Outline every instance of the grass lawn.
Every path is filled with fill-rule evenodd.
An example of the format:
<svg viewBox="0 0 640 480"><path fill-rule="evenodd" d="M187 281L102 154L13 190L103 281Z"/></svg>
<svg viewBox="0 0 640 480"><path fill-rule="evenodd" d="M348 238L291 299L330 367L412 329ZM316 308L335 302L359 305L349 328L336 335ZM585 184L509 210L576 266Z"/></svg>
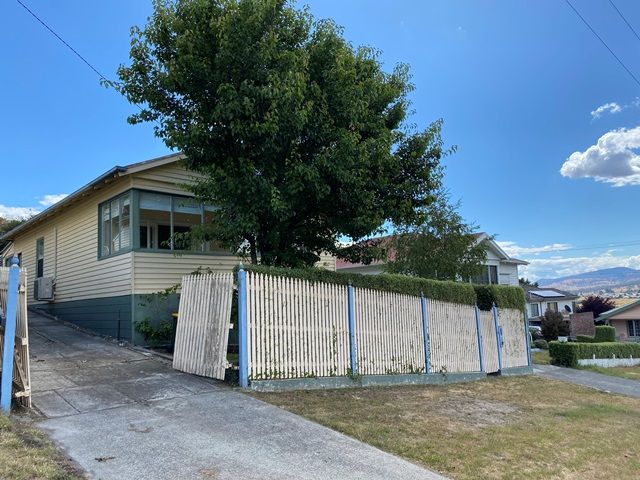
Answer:
<svg viewBox="0 0 640 480"><path fill-rule="evenodd" d="M532 352L532 362L535 364L550 364L550 358L548 350L543 350L536 352Z"/></svg>
<svg viewBox="0 0 640 480"><path fill-rule="evenodd" d="M275 393L253 393L256 397L456 479L494 478L499 479L525 478L532 479L562 478L575 479L637 479L640 471L640 458L637 453L640 440L640 399L614 395L539 377L496 377L472 383L437 386L412 386Z"/></svg>
<svg viewBox="0 0 640 480"><path fill-rule="evenodd" d="M588 370L612 376L635 380L640 380L640 366L626 367L615 367L607 368L595 366L579 366L580 369Z"/></svg>
<svg viewBox="0 0 640 480"><path fill-rule="evenodd" d="M86 478L69 460L64 457L48 439L38 430L28 427L13 419L0 414L0 478L10 480L25 480L29 479L48 480L73 480Z"/></svg>

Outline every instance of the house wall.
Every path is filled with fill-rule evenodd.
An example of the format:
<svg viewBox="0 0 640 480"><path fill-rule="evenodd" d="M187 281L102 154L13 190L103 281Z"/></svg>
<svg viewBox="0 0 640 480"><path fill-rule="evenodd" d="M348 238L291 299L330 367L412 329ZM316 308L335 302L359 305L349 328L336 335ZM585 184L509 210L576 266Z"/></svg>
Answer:
<svg viewBox="0 0 640 480"><path fill-rule="evenodd" d="M547 303L555 301L550 299L549 301L537 302L527 302L527 312L530 318L534 317L532 309L532 305L537 304L539 309L539 316L544 316L547 309ZM573 300L558 300L558 311L564 314L570 313L566 311L565 306L567 306L571 309L571 313L573 313Z"/></svg>
<svg viewBox="0 0 640 480"><path fill-rule="evenodd" d="M639 305L614 315L616 316L608 318L608 323L616 328L616 338L620 340L640 341L640 337L629 337L628 334L627 320L640 320L640 305Z"/></svg>

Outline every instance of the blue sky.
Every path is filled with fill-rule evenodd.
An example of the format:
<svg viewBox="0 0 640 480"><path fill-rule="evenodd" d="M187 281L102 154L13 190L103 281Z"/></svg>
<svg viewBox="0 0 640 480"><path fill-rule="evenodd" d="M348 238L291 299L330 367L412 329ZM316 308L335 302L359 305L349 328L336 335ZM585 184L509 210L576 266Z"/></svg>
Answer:
<svg viewBox="0 0 640 480"><path fill-rule="evenodd" d="M416 89L412 95L415 125L421 129L437 118L444 118L444 141L459 148L456 154L446 159L446 184L453 198L461 200L463 216L492 234L513 254L532 262L522 273L533 278L561 275L611 266L640 267L640 224L635 221L640 198L640 160L635 153L640 145L640 88L563 1L410 1L320 0L306 2L318 18L332 18L345 27L345 36L355 45L368 44L382 50L382 60L389 69L398 62L410 63ZM2 108L0 127L4 140L1 164L6 175L14 165L13 182L6 179L0 191L0 214L21 213L25 208L39 210L62 194L69 193L117 164L127 164L168 153L166 147L154 137L150 126L129 126L125 118L134 108L112 91L100 87L97 76L66 49L13 0L0 4L3 21L0 104ZM116 0L100 2L25 0L27 4L108 77L113 77L118 64L128 62L129 26L143 24L151 9L150 2ZM636 76L640 76L640 43L606 0L572 2ZM640 3L628 0L613 0L631 24L640 31Z"/></svg>

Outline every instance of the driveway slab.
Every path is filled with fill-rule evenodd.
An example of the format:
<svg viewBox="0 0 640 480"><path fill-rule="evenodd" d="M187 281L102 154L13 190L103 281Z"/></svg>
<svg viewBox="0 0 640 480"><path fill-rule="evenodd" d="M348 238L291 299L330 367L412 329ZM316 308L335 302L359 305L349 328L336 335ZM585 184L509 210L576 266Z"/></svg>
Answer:
<svg viewBox="0 0 640 480"><path fill-rule="evenodd" d="M32 341L34 404L46 417L38 423L93 478L104 480L134 478L139 480L188 479L346 479L379 480L444 478L432 472L249 396L220 382L175 371L165 362L116 345L32 313L29 317Z"/></svg>
<svg viewBox="0 0 640 480"><path fill-rule="evenodd" d="M565 368L552 365L534 365L534 373L541 376L547 377L597 389L603 391L616 393L634 397L640 398L640 381L615 377L586 370L581 370L569 368Z"/></svg>

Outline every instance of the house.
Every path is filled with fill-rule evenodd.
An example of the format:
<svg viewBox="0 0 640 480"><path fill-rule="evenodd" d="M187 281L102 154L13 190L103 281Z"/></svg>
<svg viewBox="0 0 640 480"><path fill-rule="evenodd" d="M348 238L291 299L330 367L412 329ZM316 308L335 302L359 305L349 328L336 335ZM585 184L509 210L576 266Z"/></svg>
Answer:
<svg viewBox="0 0 640 480"><path fill-rule="evenodd" d="M483 241L487 249L487 256L484 264L482 273L477 277L470 279L473 283L484 284L519 285L518 265L528 265L528 262L511 257L490 237L485 232L475 234L477 244ZM384 261L375 261L368 265L360 263L353 263L343 260L338 259L336 265L338 271L359 273L370 275L379 274L384 272ZM388 259L393 259L395 253L391 250L388 254ZM392 238L392 236L383 237L383 240Z"/></svg>
<svg viewBox="0 0 640 480"><path fill-rule="evenodd" d="M549 310L563 313L565 316L575 312L576 309L578 296L571 293L554 288L539 287L531 286L525 286L526 306L530 324L534 326L539 326L546 311Z"/></svg>
<svg viewBox="0 0 640 480"><path fill-rule="evenodd" d="M3 265L15 254L21 259L28 275L28 301L31 308L37 308L96 332L140 344L144 342L135 329L135 323L146 319L157 321L159 316L169 320L166 309L177 309L178 295L170 295L163 312L148 296L179 283L183 276L201 267L220 272L229 272L241 261L239 257L209 242L184 251L174 241L173 234L187 231L190 227L210 220L213 208L196 202L184 186L197 178L181 165L182 155L174 154L126 166L116 166L62 200L5 234L2 238L11 242L3 251ZM321 266L335 270L335 258L322 257Z"/></svg>
<svg viewBox="0 0 640 480"><path fill-rule="evenodd" d="M640 299L628 304L613 309L603 313L597 318L598 322L605 321L616 329L616 337L618 341L625 341L640 342Z"/></svg>

